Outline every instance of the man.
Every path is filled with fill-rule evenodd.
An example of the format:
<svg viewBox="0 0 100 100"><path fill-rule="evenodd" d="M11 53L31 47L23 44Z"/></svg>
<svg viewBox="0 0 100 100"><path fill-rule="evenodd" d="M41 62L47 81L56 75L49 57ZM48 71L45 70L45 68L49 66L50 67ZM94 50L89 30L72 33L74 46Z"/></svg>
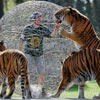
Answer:
<svg viewBox="0 0 100 100"><path fill-rule="evenodd" d="M22 50L24 42L25 41L26 43L24 48L24 52L25 52L27 59L28 57L28 62L29 72L31 72L32 68L33 68L35 67L32 67L32 65L33 59L36 66L37 66L38 76L37 81L38 79L38 84L42 86L43 86L44 80L45 75L44 74L43 67L41 61L41 57L43 54L43 38L45 37L49 37L47 38L51 37L51 35L50 37L51 33L48 28L42 25L42 14L38 12L34 12L30 18L30 19L32 22L32 24L28 26L25 27L21 35L19 45L19 50Z"/></svg>

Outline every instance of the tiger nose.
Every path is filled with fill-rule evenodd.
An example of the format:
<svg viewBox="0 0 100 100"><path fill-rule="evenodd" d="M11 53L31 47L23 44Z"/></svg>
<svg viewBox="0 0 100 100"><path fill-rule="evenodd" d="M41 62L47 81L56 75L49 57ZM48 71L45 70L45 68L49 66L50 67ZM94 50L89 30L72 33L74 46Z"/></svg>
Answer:
<svg viewBox="0 0 100 100"><path fill-rule="evenodd" d="M60 16L59 15L55 15L56 18L59 19L60 19Z"/></svg>

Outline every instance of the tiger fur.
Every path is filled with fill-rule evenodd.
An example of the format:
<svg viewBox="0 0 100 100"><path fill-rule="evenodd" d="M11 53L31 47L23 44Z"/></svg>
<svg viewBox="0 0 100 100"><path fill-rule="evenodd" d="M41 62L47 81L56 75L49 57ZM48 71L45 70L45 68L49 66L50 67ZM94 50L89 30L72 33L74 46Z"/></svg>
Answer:
<svg viewBox="0 0 100 100"><path fill-rule="evenodd" d="M0 44L0 52L1 50L0 55L0 80L2 83L2 88L0 96L2 98L11 98L11 96L12 96L15 89L15 82L18 78L18 76L21 76L21 81L22 97L23 99L27 98L31 98L31 94L29 80L28 75L27 60L25 56L22 52L18 50L6 49L6 46L5 46L3 41L1 41ZM7 85L9 86L10 90L9 94L7 96L6 93Z"/></svg>

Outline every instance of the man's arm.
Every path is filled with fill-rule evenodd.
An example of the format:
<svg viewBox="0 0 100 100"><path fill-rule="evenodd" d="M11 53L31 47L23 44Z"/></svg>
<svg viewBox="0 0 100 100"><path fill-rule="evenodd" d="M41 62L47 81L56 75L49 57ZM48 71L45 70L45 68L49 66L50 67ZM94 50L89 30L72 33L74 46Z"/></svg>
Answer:
<svg viewBox="0 0 100 100"><path fill-rule="evenodd" d="M24 31L21 31L21 37L20 35L19 45L18 49L22 51L25 40L26 42L28 31L28 27L30 26L24 26L26 27L22 30Z"/></svg>
<svg viewBox="0 0 100 100"><path fill-rule="evenodd" d="M22 51L25 39L26 39L26 35L25 37L26 33L25 35L26 30L25 32L26 29L24 29L21 33L21 34L19 42L19 47L17 48L21 51Z"/></svg>
<svg viewBox="0 0 100 100"><path fill-rule="evenodd" d="M57 35L60 27L59 25L56 25L52 33L46 26L45 28L45 32L44 36L49 38L53 37L54 39Z"/></svg>
<svg viewBox="0 0 100 100"><path fill-rule="evenodd" d="M24 43L24 41L20 40L19 43L19 48L17 48L21 51L22 51Z"/></svg>
<svg viewBox="0 0 100 100"><path fill-rule="evenodd" d="M57 24L54 30L51 34L51 37L56 38L59 28L59 26Z"/></svg>

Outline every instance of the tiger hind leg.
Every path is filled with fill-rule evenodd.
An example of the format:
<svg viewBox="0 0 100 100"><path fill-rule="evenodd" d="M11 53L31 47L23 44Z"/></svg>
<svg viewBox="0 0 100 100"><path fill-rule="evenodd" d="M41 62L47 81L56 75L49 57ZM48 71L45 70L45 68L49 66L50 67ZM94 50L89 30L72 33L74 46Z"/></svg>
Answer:
<svg viewBox="0 0 100 100"><path fill-rule="evenodd" d="M96 80L99 87L100 87L100 73L96 74ZM96 99L100 99L100 94L99 92L98 96L94 96L91 98Z"/></svg>
<svg viewBox="0 0 100 100"><path fill-rule="evenodd" d="M78 85L78 98L82 98L81 99L85 98L84 95L84 89L85 83L80 84L82 85Z"/></svg>
<svg viewBox="0 0 100 100"><path fill-rule="evenodd" d="M53 95L49 97L55 97L53 98L58 97L59 97L62 92L66 89L68 89L72 86L71 82L72 83L71 77L68 77L70 72L69 71L69 70L66 71L65 67L66 68L64 64L62 68L62 80L59 86L57 92Z"/></svg>
<svg viewBox="0 0 100 100"><path fill-rule="evenodd" d="M93 96L92 99L100 99L100 94L99 92L98 96Z"/></svg>
<svg viewBox="0 0 100 100"><path fill-rule="evenodd" d="M0 96L0 98L4 98L6 94L7 86L6 82L2 84L2 88Z"/></svg>
<svg viewBox="0 0 100 100"><path fill-rule="evenodd" d="M15 77L10 76L9 78L8 76L8 83L10 90L9 94L6 96L5 95L5 99L10 99L13 94L13 93L15 89Z"/></svg>

